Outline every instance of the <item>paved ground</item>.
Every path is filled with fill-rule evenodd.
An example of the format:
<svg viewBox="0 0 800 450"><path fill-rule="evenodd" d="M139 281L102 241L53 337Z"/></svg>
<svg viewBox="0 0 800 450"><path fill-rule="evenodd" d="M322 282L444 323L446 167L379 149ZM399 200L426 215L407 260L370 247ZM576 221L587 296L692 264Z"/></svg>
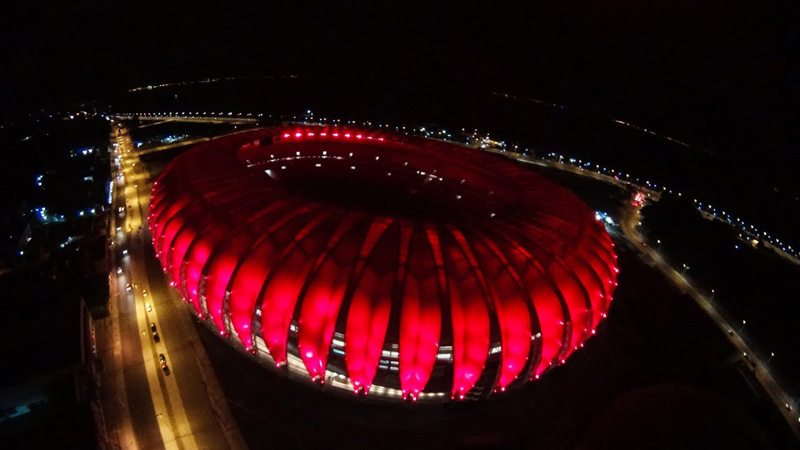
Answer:
<svg viewBox="0 0 800 450"><path fill-rule="evenodd" d="M623 210L623 216L619 220L622 233L625 239L633 245L642 260L658 270L663 276L684 293L690 296L738 351L741 359L752 371L756 378L797 437L800 438L800 415L795 401L775 380L764 361L757 358L755 353L743 340L737 331L738 327L728 323L715 308L707 293L701 292L685 278L683 273L669 265L657 250L645 245L645 240L637 229L641 219L641 211L647 202L634 206L629 202ZM533 160L523 157L517 159L523 162L532 162L623 187L628 184L615 178L565 164L548 161ZM655 191L645 189L641 190L648 195L648 201L658 201L659 196ZM790 255L781 254L791 262L797 263Z"/></svg>
<svg viewBox="0 0 800 450"><path fill-rule="evenodd" d="M115 238L114 265L122 270L112 272L112 294L109 318L104 320L100 329L101 355L105 367L102 389L110 436L116 436L120 448L157 448L200 449L245 448L244 443L232 419L186 308L174 290L168 288L147 236L145 222L150 190L150 174L132 150L132 144L126 130L122 128L113 137L119 143L124 179L116 182L113 209L124 207L124 213L115 214L111 224L112 234ZM159 354L165 355L169 366L169 375L160 369ZM160 337L159 342L154 342L149 324L155 324Z"/></svg>
<svg viewBox="0 0 800 450"><path fill-rule="evenodd" d="M558 368L563 374L536 384L559 388L576 411L574 416L565 415L560 401L538 387L527 389L521 401L497 400L480 410L472 406L414 408L412 412L323 394L308 386L297 386L274 373L258 367L198 324L192 325L189 313L166 283L145 236L138 243L131 276L145 281L153 306L157 314L145 315L144 327L153 319L171 324L161 330L163 346L175 371L169 378L148 366L147 340L141 338L140 354L120 346L125 365L124 390L115 401L130 404L136 438L147 445L161 437L161 443L152 448L175 444L179 448L224 448L225 443L242 443L221 391L215 386L216 380L195 334L199 331L236 417L249 444L257 447L264 446L322 448L358 445L397 447L412 445L423 447L469 447L507 443L526 448L522 443L541 442L543 448L558 448L566 442L579 443L568 432L577 433L591 417L600 414L602 404L627 390L659 380L650 373L654 367L667 372L662 378L686 382L727 398L719 407L758 410L755 422L740 423L741 430L732 430L733 448L779 448L797 443L784 435L785 426L773 422L780 414L797 433L796 414L782 408L785 396L761 362L744 356L748 349L715 312L709 302L652 250L643 246L636 230L638 208L630 208L619 237L630 243L627 259L639 259L659 272L640 275L665 289L670 282L675 296L686 294L680 301L661 299L657 306L635 307L634 320L643 321L649 313L657 318L676 307L688 319L650 327L665 333L679 333L683 348L658 336L656 346L639 342L652 331L627 326L628 336L597 339L604 351L582 352L570 359L578 361L576 369ZM138 291L130 305L119 305L116 314L130 323L119 327L120 341L133 341L138 328L133 325ZM634 356L621 354L632 343L658 355L673 352L677 346L684 355L669 355L666 361L648 361L648 366ZM139 187L147 192L145 167L130 168L144 182ZM614 183L619 180L575 169L579 174ZM693 316L700 312L687 307L687 298L705 312L705 319ZM765 407L759 396L769 398L781 411ZM125 399L149 388L150 398ZM125 442L124 414L119 418L121 442ZM570 379L585 397L571 395ZM575 371L591 378L590 382L574 380ZM190 423L190 432L181 434L181 424ZM705 353L710 341L714 341L712 354ZM769 440L761 434L774 434L779 437ZM544 423L560 429L543 430ZM650 290L646 296L666 295ZM161 419L156 412L162 410L168 415ZM700 350L690 346L702 341ZM708 321L724 331L716 332ZM157 374L155 389L151 372ZM697 329L680 329L693 324ZM542 416L543 409L551 412Z"/></svg>
<svg viewBox="0 0 800 450"><path fill-rule="evenodd" d="M319 449L342 448L414 448L418 449L483 448L565 449L574 448L625 448L623 439L611 440L617 447L589 445L612 438L597 431L610 419L638 414L649 419L649 428L636 436L642 448L695 448L694 441L720 445L703 448L760 449L797 448L793 436L757 382L747 377L748 372L731 345L693 301L640 259L632 247L620 248L621 281L608 319L601 324L596 335L564 365L544 375L541 380L481 402L461 402L446 404L390 404L290 380L240 353L201 324L197 325L234 415L251 447ZM662 385L679 386L678 393L697 393L669 403L672 416L660 410L661 402L634 403L623 401L641 389L663 392ZM676 410L697 411L696 398L710 405L691 417L702 427L679 429L685 418L674 414ZM658 430L670 430L675 436L659 444Z"/></svg>

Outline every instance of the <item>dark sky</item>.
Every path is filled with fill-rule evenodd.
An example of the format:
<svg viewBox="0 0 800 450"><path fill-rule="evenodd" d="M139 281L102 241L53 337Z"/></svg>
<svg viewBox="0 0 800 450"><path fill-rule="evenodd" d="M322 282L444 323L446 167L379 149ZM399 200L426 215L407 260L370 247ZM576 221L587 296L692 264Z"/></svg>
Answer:
<svg viewBox="0 0 800 450"><path fill-rule="evenodd" d="M729 132L755 146L782 147L786 153L798 143L797 125L791 115L796 109L800 84L799 18L788 1L688 1L520 2L514 6L499 6L499 2L452 2L415 8L404 2L293 2L280 5L274 2L111 2L3 1L0 34L2 105L4 112L67 101L104 97L132 86L221 75L248 75L357 73L372 77L411 77L443 80L474 88L491 88L585 108L620 117L661 123L713 145L717 136Z"/></svg>

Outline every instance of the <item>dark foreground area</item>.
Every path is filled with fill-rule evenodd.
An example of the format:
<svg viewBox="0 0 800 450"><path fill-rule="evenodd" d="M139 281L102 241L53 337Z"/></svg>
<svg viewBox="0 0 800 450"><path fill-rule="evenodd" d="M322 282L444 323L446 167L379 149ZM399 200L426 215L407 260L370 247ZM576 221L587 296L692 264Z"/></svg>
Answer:
<svg viewBox="0 0 800 450"><path fill-rule="evenodd" d="M356 398L345 392L322 391L314 386L294 383L241 354L198 324L202 339L234 415L251 448L414 448L659 449L690 448L763 449L799 448L787 426L737 354L713 324L688 297L677 291L626 248L619 244L620 284L608 318L599 328L598 335L560 367L546 374L541 380L483 402L424 404L381 403L370 398Z"/></svg>
<svg viewBox="0 0 800 450"><path fill-rule="evenodd" d="M800 369L800 342L786 337L792 336L800 313L800 303L794 300L800 288L800 267L757 240L752 240L721 220L709 220L701 215L688 199L676 199L667 197L643 210L643 230L651 246L660 246L660 251L673 267L680 267L684 264L689 267L685 272L694 284L712 296L717 310L721 312L735 331L747 342L760 359L768 361L771 371L782 386L793 396L800 392L800 380L796 375Z"/></svg>

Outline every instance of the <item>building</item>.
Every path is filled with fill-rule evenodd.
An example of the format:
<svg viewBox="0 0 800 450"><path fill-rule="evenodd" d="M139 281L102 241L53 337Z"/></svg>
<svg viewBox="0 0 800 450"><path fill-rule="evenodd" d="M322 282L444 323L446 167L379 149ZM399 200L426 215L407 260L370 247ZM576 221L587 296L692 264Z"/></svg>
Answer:
<svg viewBox="0 0 800 450"><path fill-rule="evenodd" d="M451 143L383 131L317 126L284 126L241 133L203 144L175 159L156 182L151 197L149 225L156 252L168 277L187 303L222 336L291 373L302 372L316 382L370 394L415 400L480 398L535 379L582 347L609 309L618 271L612 241L591 210L570 192L500 157Z"/></svg>

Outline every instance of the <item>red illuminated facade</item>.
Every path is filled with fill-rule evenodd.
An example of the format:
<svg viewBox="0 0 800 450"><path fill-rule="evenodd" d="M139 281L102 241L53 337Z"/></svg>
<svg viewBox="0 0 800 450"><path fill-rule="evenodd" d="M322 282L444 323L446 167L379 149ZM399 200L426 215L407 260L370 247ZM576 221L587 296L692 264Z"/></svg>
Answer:
<svg viewBox="0 0 800 450"><path fill-rule="evenodd" d="M430 394L458 399L481 397L536 378L553 365L562 363L592 335L609 308L618 272L612 241L591 210L572 193L500 157L458 145L380 131L311 126L259 129L209 141L176 158L155 183L150 204L149 226L158 258L172 283L199 316L211 322L221 335L232 337L253 353L266 355L280 367L302 369L316 382L334 381L359 393L392 393L415 400Z"/></svg>

